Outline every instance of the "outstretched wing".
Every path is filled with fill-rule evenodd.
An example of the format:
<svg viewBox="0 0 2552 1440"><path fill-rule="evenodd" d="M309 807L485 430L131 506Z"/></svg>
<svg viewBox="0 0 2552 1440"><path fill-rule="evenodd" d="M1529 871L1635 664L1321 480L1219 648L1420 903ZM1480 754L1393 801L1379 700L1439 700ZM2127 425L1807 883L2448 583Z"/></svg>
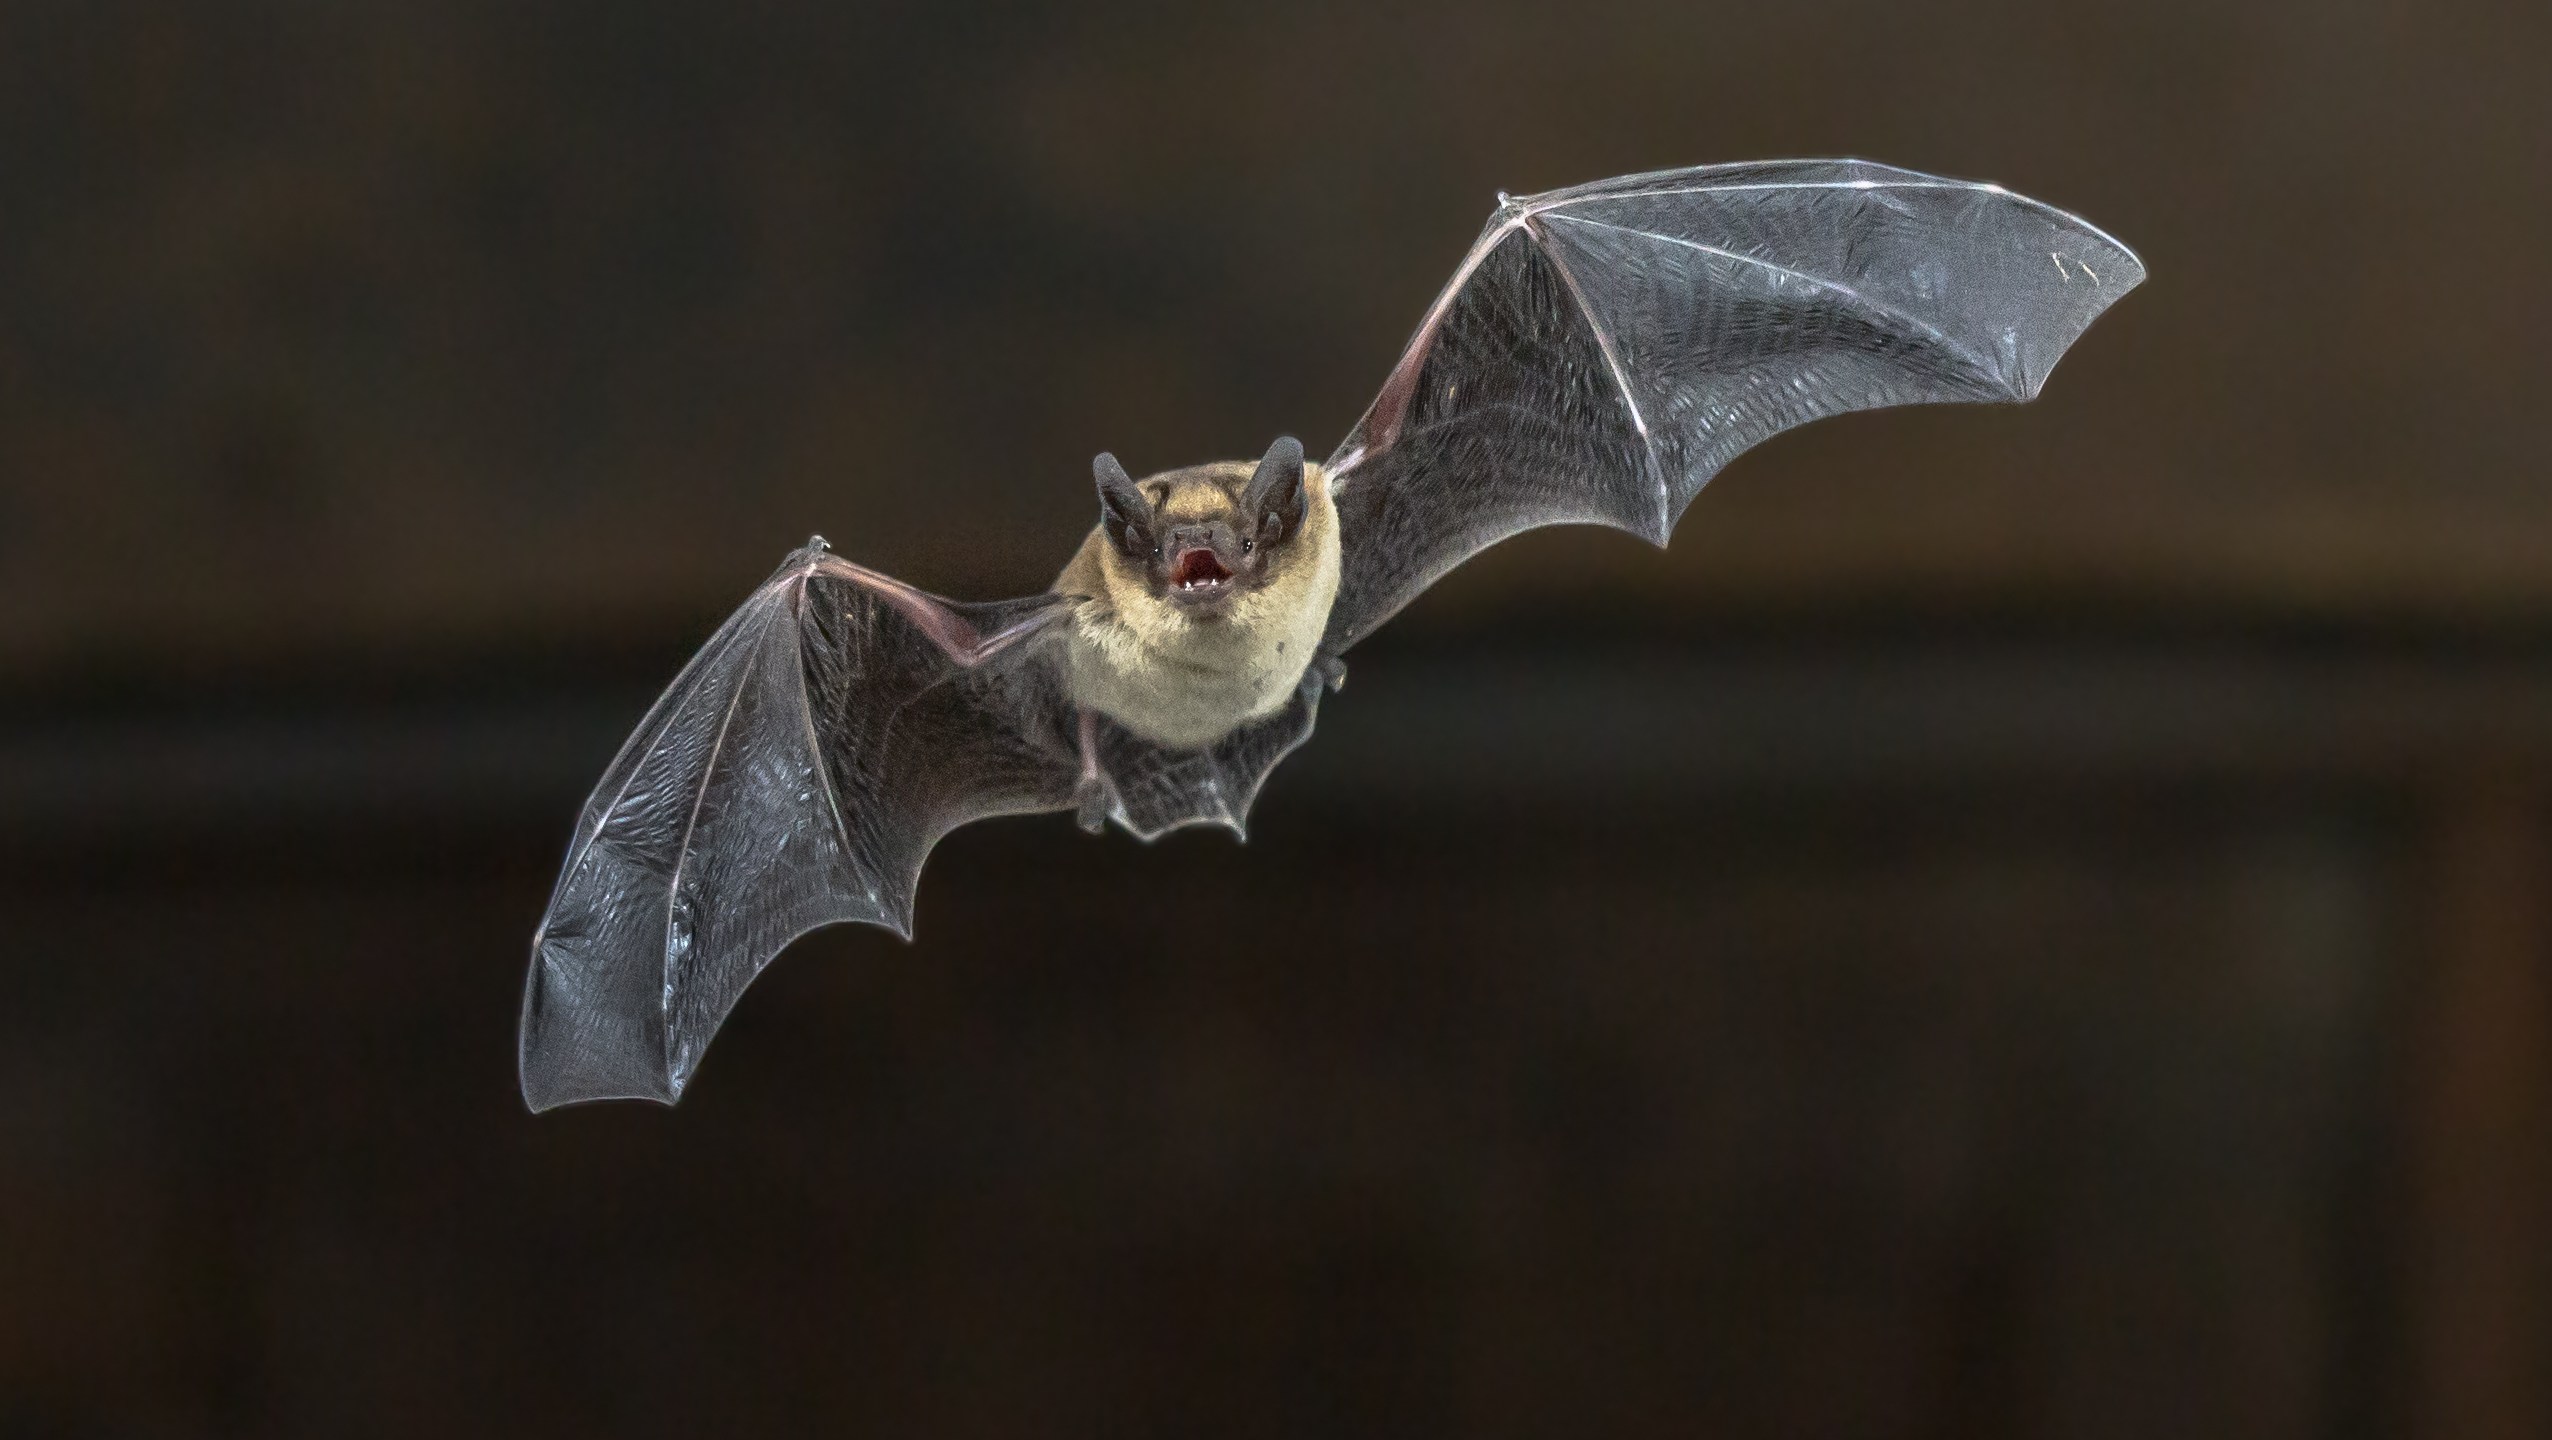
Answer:
<svg viewBox="0 0 2552 1440"><path fill-rule="evenodd" d="M532 1109L612 1097L676 1100L721 1021L759 971L795 937L822 925L858 920L909 934L914 887L929 849L950 829L985 816L1066 808L1078 773L1068 706L1046 636L1066 603L1051 595L975 606L939 600L843 561L814 544L794 554L713 636L648 713L588 800L534 945L520 1031L520 1084Z"/></svg>
<svg viewBox="0 0 2552 1440"><path fill-rule="evenodd" d="M1503 202L1447 287L1435 301L1373 405L1329 461L1345 543L1343 582L1323 648L1341 654L1454 566L1496 541L1540 525L1591 521L1621 527L1663 546L1686 504L1735 455L1784 429L1844 411L1931 401L2028 401L2082 330L2145 275L2132 251L2078 218L2000 188L1845 159L1720 166L1626 177Z"/></svg>

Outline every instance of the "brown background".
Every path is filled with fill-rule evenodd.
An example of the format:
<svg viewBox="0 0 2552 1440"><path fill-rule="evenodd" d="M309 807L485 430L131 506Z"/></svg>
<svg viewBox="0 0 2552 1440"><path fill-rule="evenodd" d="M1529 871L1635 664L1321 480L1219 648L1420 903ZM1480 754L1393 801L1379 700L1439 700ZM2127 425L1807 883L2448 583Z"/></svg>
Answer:
<svg viewBox="0 0 2552 1440"><path fill-rule="evenodd" d="M2551 1428L2551 959L2552 507L2535 399L2552 312L2551 19L2541 7L2228 4L1187 6L0 3L0 1238L0 1435L543 1433L2536 1436ZM1091 518L1086 457L1111 447L1139 470L1338 437L1502 188L1522 192L1658 165L1845 153L2003 183L2080 212L2141 250L2154 279L2093 329L2036 406L1856 415L1777 440L1716 481L1665 554L1608 533L1535 535L1465 568L1357 657L1356 680L1263 797L1251 841L1085 842L1054 817L961 833L932 864L913 948L869 932L806 940L748 997L680 1111L608 1106L530 1120L511 1093L511 1025L526 941L580 793L681 655L805 532L933 589L987 596L1041 587Z"/></svg>

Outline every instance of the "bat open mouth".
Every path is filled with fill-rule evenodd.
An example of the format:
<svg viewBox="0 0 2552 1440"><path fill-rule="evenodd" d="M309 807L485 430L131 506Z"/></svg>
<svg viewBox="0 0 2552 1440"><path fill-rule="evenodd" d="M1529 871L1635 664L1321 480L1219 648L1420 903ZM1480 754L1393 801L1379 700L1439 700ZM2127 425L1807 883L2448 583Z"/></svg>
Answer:
<svg viewBox="0 0 2552 1440"><path fill-rule="evenodd" d="M1196 547L1181 551L1176 558L1171 577L1172 588L1180 594L1201 597L1218 592L1233 576L1230 571L1210 548Z"/></svg>

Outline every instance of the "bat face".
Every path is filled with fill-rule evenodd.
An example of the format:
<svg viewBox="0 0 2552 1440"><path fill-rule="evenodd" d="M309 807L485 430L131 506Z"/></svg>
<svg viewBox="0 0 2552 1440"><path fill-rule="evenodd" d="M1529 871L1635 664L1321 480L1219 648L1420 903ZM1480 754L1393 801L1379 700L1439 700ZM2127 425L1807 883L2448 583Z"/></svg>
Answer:
<svg viewBox="0 0 2552 1440"><path fill-rule="evenodd" d="M1095 463L1110 570L1197 622L1212 622L1228 615L1237 601L1283 577L1293 565L1306 505L1303 461L1298 443L1282 439L1255 468L1244 462L1224 462L1168 471L1135 483L1109 455Z"/></svg>

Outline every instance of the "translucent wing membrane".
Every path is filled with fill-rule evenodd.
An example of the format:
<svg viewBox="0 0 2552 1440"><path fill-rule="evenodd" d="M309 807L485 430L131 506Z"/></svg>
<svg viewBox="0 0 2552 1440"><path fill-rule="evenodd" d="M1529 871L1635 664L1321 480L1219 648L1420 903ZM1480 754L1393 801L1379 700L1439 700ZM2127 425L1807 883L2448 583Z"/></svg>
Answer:
<svg viewBox="0 0 2552 1440"><path fill-rule="evenodd" d="M812 549L797 553L721 627L651 710L589 799L535 944L521 1027L520 1079L533 1108L609 1097L677 1098L717 1027L758 971L796 936L829 922L862 921L908 933L914 887L928 849L951 828L981 816L1063 807L1077 773L1060 688L1033 642L969 668L956 662L900 608L830 555ZM1037 624L1058 602L1044 598L947 609L981 637Z"/></svg>
<svg viewBox="0 0 2552 1440"><path fill-rule="evenodd" d="M589 798L535 943L522 1016L519 1064L524 1097L534 1109L604 1098L677 1099L725 1017L763 967L800 934L827 924L862 921L909 935L917 879L931 849L945 833L977 818L1070 808L1079 774L1074 714L1047 630L1069 606L1055 595L977 605L939 600L810 548L796 553L718 630L650 711ZM1197 752L1168 751L1112 727L1103 731L1102 759L1119 792L1116 819L1145 840L1190 823L1242 827L1249 803L1275 761L1310 733L1317 687L1307 685L1288 709ZM988 652L968 664L951 647Z"/></svg>
<svg viewBox="0 0 2552 1440"><path fill-rule="evenodd" d="M2034 397L2054 364L2094 318L2144 277L2135 255L2085 222L2006 190L1855 161L1810 161L1659 172L1506 201L1421 325L1377 400L1332 458L1347 550L1344 581L1325 647L1341 653L1464 559L1502 538L1544 524L1602 522L1664 543L1686 504L1736 454L1784 429L1844 411L1932 401L2022 401Z"/></svg>
<svg viewBox="0 0 2552 1440"><path fill-rule="evenodd" d="M1149 841L1177 826L1216 823L1244 836L1247 812L1276 763L1308 739L1315 725L1321 683L1316 672L1306 677L1286 707L1270 717L1242 726L1213 745L1197 751L1169 751L1103 722L1099 746L1102 767L1115 779L1114 820L1139 837Z"/></svg>

